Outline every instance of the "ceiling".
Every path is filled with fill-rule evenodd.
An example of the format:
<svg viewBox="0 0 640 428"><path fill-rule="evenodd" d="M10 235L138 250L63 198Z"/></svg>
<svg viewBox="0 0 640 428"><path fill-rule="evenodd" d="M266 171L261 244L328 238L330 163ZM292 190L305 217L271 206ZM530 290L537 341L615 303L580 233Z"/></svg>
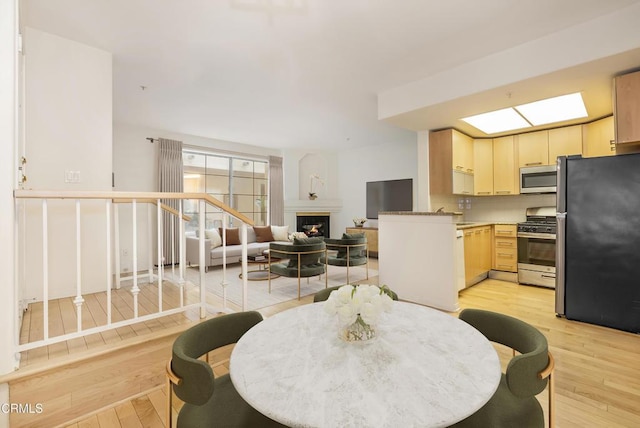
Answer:
<svg viewBox="0 0 640 428"><path fill-rule="evenodd" d="M301 147L332 150L415 140L415 130L439 128L449 126L464 127L458 117L484 112L488 106L505 97L505 87L413 112L385 121L378 120L377 93L430 76L621 9L640 0L354 0L183 0L179 2L145 0L21 0L21 24L111 52L113 56L113 99L114 121L141 125L151 128L278 149ZM599 62L528 81L518 103L537 100L536 85L558 89L554 95L568 94L570 85L594 95L587 103L588 112L600 117L611 113L611 75L623 67L632 67L640 55ZM479 132L470 127L462 130L474 135Z"/></svg>

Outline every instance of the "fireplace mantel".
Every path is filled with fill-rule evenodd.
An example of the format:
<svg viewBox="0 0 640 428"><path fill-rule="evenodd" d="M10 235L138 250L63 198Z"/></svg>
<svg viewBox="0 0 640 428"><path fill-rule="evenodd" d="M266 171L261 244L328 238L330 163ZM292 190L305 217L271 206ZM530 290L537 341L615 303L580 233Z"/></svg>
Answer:
<svg viewBox="0 0 640 428"><path fill-rule="evenodd" d="M335 212L341 212L342 208L342 199L326 199L306 200L296 199L294 200L285 200L284 205L284 209L285 213L308 212L317 212L321 211L337 213Z"/></svg>

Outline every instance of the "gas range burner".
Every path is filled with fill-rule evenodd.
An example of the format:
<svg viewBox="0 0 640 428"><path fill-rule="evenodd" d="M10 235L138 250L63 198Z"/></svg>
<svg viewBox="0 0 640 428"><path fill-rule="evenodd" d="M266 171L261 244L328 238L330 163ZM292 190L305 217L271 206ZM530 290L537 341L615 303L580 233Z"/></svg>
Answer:
<svg viewBox="0 0 640 428"><path fill-rule="evenodd" d="M543 233L556 234L556 221L548 221L543 222L533 221L527 221L522 223L518 223L517 228L518 232Z"/></svg>
<svg viewBox="0 0 640 428"><path fill-rule="evenodd" d="M528 208L526 214L526 222L518 223L517 228L518 232L556 234L556 224L555 207L538 207L536 208Z"/></svg>

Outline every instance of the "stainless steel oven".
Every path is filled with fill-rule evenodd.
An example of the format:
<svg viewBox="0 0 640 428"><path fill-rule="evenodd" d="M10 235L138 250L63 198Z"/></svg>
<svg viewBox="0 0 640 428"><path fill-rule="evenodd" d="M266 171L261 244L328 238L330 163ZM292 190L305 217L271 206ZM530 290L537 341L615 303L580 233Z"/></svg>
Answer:
<svg viewBox="0 0 640 428"><path fill-rule="evenodd" d="M518 249L518 282L522 284L538 285L555 289L555 281L556 271L555 267L556 259L556 228L555 207L542 207L540 208L528 208L527 213L527 221L518 225L517 239Z"/></svg>

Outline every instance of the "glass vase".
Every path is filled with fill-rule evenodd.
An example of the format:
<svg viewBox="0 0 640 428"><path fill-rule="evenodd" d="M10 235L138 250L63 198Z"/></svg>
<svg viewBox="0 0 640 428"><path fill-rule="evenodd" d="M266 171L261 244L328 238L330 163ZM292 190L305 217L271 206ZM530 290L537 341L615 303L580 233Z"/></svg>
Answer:
<svg viewBox="0 0 640 428"><path fill-rule="evenodd" d="M343 326L340 331L340 337L344 340L348 342L358 342L370 340L376 337L376 331L373 325L368 324L364 322L359 314L355 322L347 326Z"/></svg>

